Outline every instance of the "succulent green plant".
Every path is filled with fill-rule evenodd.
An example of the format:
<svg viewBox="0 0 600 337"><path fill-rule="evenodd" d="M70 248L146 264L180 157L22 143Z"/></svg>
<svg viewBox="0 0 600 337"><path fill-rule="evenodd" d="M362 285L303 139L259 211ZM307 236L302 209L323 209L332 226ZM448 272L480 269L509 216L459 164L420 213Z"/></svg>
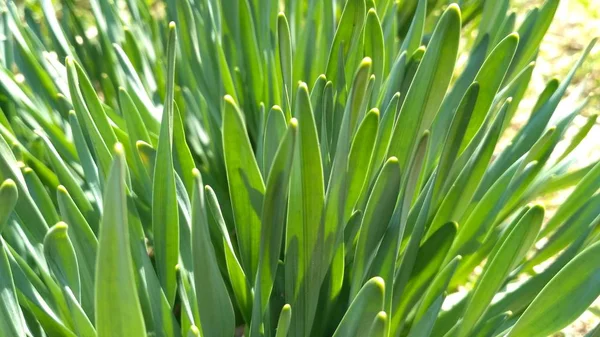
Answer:
<svg viewBox="0 0 600 337"><path fill-rule="evenodd" d="M458 4L437 0L284 0L243 0L89 1L89 9L78 0L9 2L0 4L0 232L0 337L249 336L297 337L498 336L523 337L548 336L576 319L600 294L600 161L572 170L577 148L597 119L593 115L574 138L565 138L566 130L588 101L557 109L573 77L595 44L591 42L565 79L549 81L527 120L507 146L498 146L528 88L540 45L560 2L551 0L529 12L518 26L508 0L467 0ZM546 195L572 187L568 198L549 217L539 202ZM472 47L461 46L461 36L472 35ZM465 65L457 65L458 56L467 56Z"/></svg>

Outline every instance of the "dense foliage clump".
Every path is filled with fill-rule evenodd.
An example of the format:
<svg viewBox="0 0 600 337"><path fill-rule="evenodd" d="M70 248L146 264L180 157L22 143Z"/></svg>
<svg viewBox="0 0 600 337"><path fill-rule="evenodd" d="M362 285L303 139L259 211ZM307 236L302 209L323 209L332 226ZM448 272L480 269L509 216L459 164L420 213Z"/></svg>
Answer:
<svg viewBox="0 0 600 337"><path fill-rule="evenodd" d="M557 110L575 73L592 49L593 41L563 80L550 80L527 120L505 148L497 145L522 101L534 70L538 50L560 1L548 0L518 22L508 0L466 0L456 4L439 0L221 0L109 1L47 0L16 2L8 0L0 4L0 288L0 337L249 336L298 337L499 336L522 337L548 336L576 319L600 294L600 161L576 170L570 169L579 145L596 121L593 115L574 138L565 139L565 132L588 101ZM569 196L550 217L537 199L571 187ZM461 37L473 40L466 49Z"/></svg>

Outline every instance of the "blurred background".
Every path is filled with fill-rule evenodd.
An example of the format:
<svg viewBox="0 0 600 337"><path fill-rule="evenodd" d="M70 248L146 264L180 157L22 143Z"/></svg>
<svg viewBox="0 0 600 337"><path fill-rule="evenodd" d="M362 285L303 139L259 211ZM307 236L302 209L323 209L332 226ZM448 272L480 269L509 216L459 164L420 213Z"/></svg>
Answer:
<svg viewBox="0 0 600 337"><path fill-rule="evenodd" d="M521 103L519 112L513 120L512 131L516 131L527 119L536 101L538 94L542 92L547 82L553 78L563 78L575 62L591 39L600 36L600 0L562 0L542 46L526 98ZM569 88L570 98L564 101L562 106L566 109L573 106L589 95L590 101L579 117L575 121L576 126L582 126L586 121L585 117L600 113L600 46L596 46L582 67L576 74L572 84ZM585 313L573 324L554 336L585 336L587 332L600 322L600 298L590 310ZM575 167L582 167L591 162L600 158L600 118L580 148L581 153L577 156L580 160ZM522 17L532 7L541 5L544 0L512 0L512 8ZM550 209L554 208L563 201L568 191L555 194L548 200L543 200L544 204ZM578 130L574 128L568 132L567 136L571 136Z"/></svg>

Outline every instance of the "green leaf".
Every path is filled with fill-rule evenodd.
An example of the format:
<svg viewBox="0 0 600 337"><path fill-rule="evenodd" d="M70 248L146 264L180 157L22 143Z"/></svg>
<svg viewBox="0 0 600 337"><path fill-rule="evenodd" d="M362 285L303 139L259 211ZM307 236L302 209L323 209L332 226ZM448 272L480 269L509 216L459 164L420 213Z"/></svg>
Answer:
<svg viewBox="0 0 600 337"><path fill-rule="evenodd" d="M259 215L262 208L265 188L248 136L247 130L240 111L231 96L225 96L223 116L223 149L228 182L235 223L236 233L240 251L240 261L247 275L255 275L258 267L258 262L260 243L261 223Z"/></svg>
<svg viewBox="0 0 600 337"><path fill-rule="evenodd" d="M261 217L262 223L260 238L260 251L258 269L256 276L254 292L254 300L250 334L258 337L258 330L261 323L261 319L268 305L275 280L282 243L285 225L287 198L295 149L295 144L298 130L298 121L293 117L289 123L287 132L279 147L268 177Z"/></svg>
<svg viewBox="0 0 600 337"><path fill-rule="evenodd" d="M515 61L511 67L508 78L510 79L530 62L534 59L544 35L545 36L557 10L560 0L546 0L544 4L540 8L536 8L530 12L519 29L518 34L522 37L522 41L519 46L514 57Z"/></svg>
<svg viewBox="0 0 600 337"><path fill-rule="evenodd" d="M474 80L480 84L480 88L476 103L463 139L463 142L459 154L463 151L471 141L479 129L484 125L486 120L491 120L489 112L495 97L503 82L505 75L519 44L519 37L515 32L502 40L493 50L482 66Z"/></svg>
<svg viewBox="0 0 600 337"><path fill-rule="evenodd" d="M339 77L344 75L339 73L339 60L340 54L344 61L344 64L348 64L349 51L354 43L359 40L359 34L361 33L366 14L365 0L348 0L345 5L335 33L334 39L331 45L326 70L326 78L331 81L336 85L340 82Z"/></svg>
<svg viewBox="0 0 600 337"><path fill-rule="evenodd" d="M388 322L388 318L387 314L384 311L380 311L374 319L368 334L369 337L383 337L387 336Z"/></svg>
<svg viewBox="0 0 600 337"><path fill-rule="evenodd" d="M95 273L95 266L98 247L98 241L90 226L76 205L64 186L60 185L57 190L57 198L62 220L68 224L69 238L71 239L79 264L79 272L81 284L81 304L89 317L94 317L94 295Z"/></svg>
<svg viewBox="0 0 600 337"><path fill-rule="evenodd" d="M118 143L115 147L115 159L106 183L104 213L100 224L99 245L96 266L96 283L95 287L96 309L95 323L97 328L98 337L113 336L146 336L146 330L136 289L135 272L131 253L127 215L127 203L125 193L126 186L125 181L126 171L123 147Z"/></svg>
<svg viewBox="0 0 600 337"><path fill-rule="evenodd" d="M252 290L250 286L250 280L246 277L237 257L232 243L215 193L210 186L206 185L205 190L207 208L214 221L218 226L223 238L223 244L225 252L226 265L233 292L238 305L244 318L248 321L250 318L252 308Z"/></svg>
<svg viewBox="0 0 600 337"><path fill-rule="evenodd" d="M544 215L544 209L540 206L533 206L521 217L516 219L514 223L507 230L507 235L496 244L495 253L491 255L484 268L483 274L477 282L475 288L468 301L468 304L459 331L458 336L468 336L476 327L481 322L481 318L485 313L494 296L502 286L506 277L515 266L527 252L533 243L541 226Z"/></svg>
<svg viewBox="0 0 600 337"><path fill-rule="evenodd" d="M367 336L373 322L378 315L383 309L385 288L383 279L376 277L368 281L361 289L353 300L333 335L333 337L338 337Z"/></svg>
<svg viewBox="0 0 600 337"><path fill-rule="evenodd" d="M375 76L375 81L373 91L375 93L379 93L380 91L381 84L384 78L384 69L386 56L385 54L384 37L380 21L375 9L371 8L368 12L365 24L364 33L364 55L370 57L373 61L373 73Z"/></svg>
<svg viewBox="0 0 600 337"><path fill-rule="evenodd" d="M397 331L401 325L401 321L405 320L409 312L417 303L426 290L430 287L432 282L443 265L444 260L449 249L456 235L457 227L455 223L450 222L446 224L430 237L419 247L411 276L406 286L399 299L394 298L392 322L391 323L393 331Z"/></svg>
<svg viewBox="0 0 600 337"><path fill-rule="evenodd" d="M317 307L318 294L320 283L317 276L322 267L313 263L316 259L316 247L319 234L319 227L324 205L324 183L318 135L306 84L302 83L298 88L295 104L294 115L298 122L298 138L295 151L297 156L292 167L288 207L285 252L286 299L294 308L294 314L291 319L291 336L304 336L310 331Z"/></svg>
<svg viewBox="0 0 600 337"><path fill-rule="evenodd" d="M97 163L103 178L106 178L109 170L111 166L112 156L109 150L109 145L105 141L91 114L90 110L87 106L83 95L80 89L80 85L74 60L68 56L66 61L69 89L74 109L80 122L84 130L84 135L90 139Z"/></svg>
<svg viewBox="0 0 600 337"><path fill-rule="evenodd" d="M37 134L43 141L47 149L48 156L55 172L61 184L65 186L71 193L75 202L88 221L92 222L97 221L99 215L93 208L85 193L65 162L60 156L48 138L40 132Z"/></svg>
<svg viewBox="0 0 600 337"><path fill-rule="evenodd" d="M395 207L397 198L400 188L400 170L397 159L392 156L384 165L376 181L367 204L360 229L352 271L350 298L354 298L358 293L369 270L371 263L377 252L377 249L388 227L389 222Z"/></svg>
<svg viewBox="0 0 600 337"><path fill-rule="evenodd" d="M264 138L262 171L265 178L268 177L269 172L274 158L280 142L284 135L287 127L286 120L283 112L280 107L274 105L270 110L267 116L267 119L265 127Z"/></svg>
<svg viewBox="0 0 600 337"><path fill-rule="evenodd" d="M27 186L16 159L5 139L0 134L0 173L4 179L11 179L18 190L18 198L15 207L15 211L25 227L21 227L28 233L28 238L37 244L41 244L48 228L48 226L45 220L28 191Z"/></svg>
<svg viewBox="0 0 600 337"><path fill-rule="evenodd" d="M600 253L600 242L589 247L580 253L563 268L544 288L537 296L520 318L508 334L509 337L518 337L522 336L535 337L547 336L561 329L581 315L600 294L600 289L597 285L597 281L600 276L600 261L597 257Z"/></svg>
<svg viewBox="0 0 600 337"><path fill-rule="evenodd" d="M548 222L540 234L541 238L555 230L577 210L577 206L580 205L582 200L588 200L597 190L600 185L600 163L597 163L583 178L577 185L571 194L560 205L553 217Z"/></svg>
<svg viewBox="0 0 600 337"><path fill-rule="evenodd" d="M388 156L397 156L401 169L407 168L407 162L415 151L417 135L421 134L429 128L439 108L452 76L458 48L461 22L460 11L457 5L451 4L442 15L437 24L419 67L415 75L413 83L407 93L403 104L393 133L388 151Z"/></svg>
<svg viewBox="0 0 600 337"><path fill-rule="evenodd" d="M2 233L14 208L16 205L18 198L18 190L16 185L13 180L7 178L0 186L0 233Z"/></svg>
<svg viewBox="0 0 600 337"><path fill-rule="evenodd" d="M173 146L174 92L176 32L174 24L169 24L169 37L167 49L168 55L168 73L167 92L161 126L153 177L152 194L152 225L157 272L160 282L168 301L172 305L175 300L177 284L175 270L179 255L179 220L173 163Z"/></svg>
<svg viewBox="0 0 600 337"><path fill-rule="evenodd" d="M367 114L360 124L353 139L350 151L347 173L348 185L346 195L346 205L344 215L344 220L347 221L354 210L363 206L358 204L362 192L368 189L372 156L378 131L379 121L379 110L373 109L367 113Z"/></svg>
<svg viewBox="0 0 600 337"><path fill-rule="evenodd" d="M279 13L277 20L277 31L278 43L279 59L283 81L283 92L284 96L282 101L285 102L287 109L284 111L289 111L293 100L292 96L293 92L292 82L293 82L292 46L289 25L287 19L284 13Z"/></svg>
<svg viewBox="0 0 600 337"><path fill-rule="evenodd" d="M67 224L63 222L62 221L50 228L44 239L44 254L48 263L50 270L62 288L68 287L73 293L79 303L81 300L81 284L79 270L79 265L74 248L68 235L68 228Z"/></svg>
<svg viewBox="0 0 600 337"><path fill-rule="evenodd" d="M206 336L230 336L234 334L235 322L233 307L223 279L218 268L214 248L210 240L209 228L204 196L204 189L199 171L194 170L195 181L192 202L192 240L194 275L196 294L202 332Z"/></svg>
<svg viewBox="0 0 600 337"><path fill-rule="evenodd" d="M280 314L277 326L277 331L275 337L286 337L288 334L288 332L292 315L292 310L290 305L286 303L283 307Z"/></svg>
<svg viewBox="0 0 600 337"><path fill-rule="evenodd" d="M19 304L11 270L4 246L4 241L0 238L0 297L1 301L0 306L0 334L18 337L25 337L25 322ZM11 180L5 180L0 187L0 233L2 233L8 219L17 201L18 195L16 184Z"/></svg>
<svg viewBox="0 0 600 337"><path fill-rule="evenodd" d="M407 55L412 55L417 49L421 44L421 40L423 35L426 18L427 10L427 4L428 0L416 0L418 3L409 29L402 43L399 54L405 51Z"/></svg>
<svg viewBox="0 0 600 337"><path fill-rule="evenodd" d="M69 113L69 121L73 134L74 141L78 156L80 162L87 182L94 196L96 207L101 208L103 200L102 199L101 182L97 166L86 142L84 134L75 112L72 109ZM97 231L97 223L95 228Z"/></svg>
<svg viewBox="0 0 600 337"><path fill-rule="evenodd" d="M43 215L47 223L54 223L58 222L58 215L56 211L55 207L45 187L33 170L29 167L24 167L22 170L23 175L30 193L33 199Z"/></svg>

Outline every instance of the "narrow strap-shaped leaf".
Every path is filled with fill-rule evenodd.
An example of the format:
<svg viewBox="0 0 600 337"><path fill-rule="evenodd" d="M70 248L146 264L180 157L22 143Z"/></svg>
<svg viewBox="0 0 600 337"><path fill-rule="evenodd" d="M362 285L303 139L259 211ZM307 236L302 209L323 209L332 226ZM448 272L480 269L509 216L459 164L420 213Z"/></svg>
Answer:
<svg viewBox="0 0 600 337"><path fill-rule="evenodd" d="M509 319L513 317L513 313L509 311L504 313L503 313L493 317L482 323L481 327L477 329L475 336L478 337L488 337L497 336L500 331L497 330L504 328L504 323Z"/></svg>
<svg viewBox="0 0 600 337"><path fill-rule="evenodd" d="M74 61L70 57L66 57L66 61L69 89L73 106L79 120L85 130L85 134L91 141L99 169L102 177L106 177L111 166L112 156L109 150L109 146L105 141L99 129L96 125L86 104L79 86L79 81Z"/></svg>
<svg viewBox="0 0 600 337"><path fill-rule="evenodd" d="M241 113L231 96L225 96L223 116L223 149L229 189L235 222L236 234L240 251L240 261L246 274L254 282L251 275L257 275L261 227L260 214L262 207L265 190L265 186L258 167Z"/></svg>
<svg viewBox="0 0 600 337"><path fill-rule="evenodd" d="M400 255L400 250L404 237L406 231L408 215L417 186L422 167L425 159L429 137L429 132L425 132L419 141L419 145L408 170L402 180L400 193L386 233L376 255L371 267L370 275L379 275L390 284L394 285L394 280L397 274L397 262ZM392 312L392 303L393 291L386 292L386 312Z"/></svg>
<svg viewBox="0 0 600 337"><path fill-rule="evenodd" d="M262 161L262 170L264 178L267 178L274 158L278 147L287 127L285 115L279 106L273 106L268 113L265 127L263 151Z"/></svg>
<svg viewBox="0 0 600 337"><path fill-rule="evenodd" d="M44 142L47 149L48 156L56 174L61 184L65 186L71 192L73 199L77 204L78 207L90 222L94 221L100 216L94 209L84 192L69 169L67 165L60 156L48 138L40 132L38 135Z"/></svg>
<svg viewBox="0 0 600 337"><path fill-rule="evenodd" d="M250 4L250 0L241 0L238 5L239 13L239 18L241 41L243 60L247 69L245 76L247 76L250 86L246 88L253 97L256 105L263 101L264 77L265 72L263 67L261 53L261 47L258 40L256 26L258 24L252 16L252 8Z"/></svg>
<svg viewBox="0 0 600 337"><path fill-rule="evenodd" d="M160 282L168 301L172 305L175 300L177 284L175 270L179 255L179 219L173 162L174 85L175 71L176 26L172 22L169 26L169 36L167 49L168 59L167 91L161 126L153 177L152 198L152 225L157 272Z"/></svg>
<svg viewBox="0 0 600 337"><path fill-rule="evenodd" d="M499 31L502 27L502 24L505 19L509 6L509 0L496 1L484 2L481 21L479 25L476 43L481 40L484 36L488 35L491 41L495 41L496 37L499 33Z"/></svg>
<svg viewBox="0 0 600 337"><path fill-rule="evenodd" d="M365 18L366 11L365 0L351 0L346 2L333 40L329 54L326 70L326 77L336 85L340 82L339 77L344 75L339 73L339 57L341 54L344 60L348 57L351 46L357 40L362 29Z"/></svg>
<svg viewBox="0 0 600 337"><path fill-rule="evenodd" d="M47 223L55 223L59 221L57 212L52 200L45 187L35 172L29 167L23 167L22 172L25 179L29 192L36 204L39 208Z"/></svg>
<svg viewBox="0 0 600 337"><path fill-rule="evenodd" d="M71 126L73 137L79 160L83 169L87 184L88 184L94 196L95 202L95 206L101 210L103 200L102 199L102 183L99 174L98 169L84 136L83 130L76 115L75 111L71 110L69 112L69 125ZM97 227L95 223L95 228L97 231Z"/></svg>
<svg viewBox="0 0 600 337"><path fill-rule="evenodd" d="M501 287L508 274L527 252L534 241L541 226L544 214L544 209L540 206L534 206L517 221L515 225L509 227L508 234L497 243L498 250L491 256L486 264L482 275L478 281L468 303L459 331L458 336L467 336L476 328L496 293Z"/></svg>
<svg viewBox="0 0 600 337"><path fill-rule="evenodd" d="M595 125L599 114L593 114L588 117L586 122L577 132L570 141L567 147L561 155L555 162L559 162L567 156L572 153L572 151L576 149L586 137Z"/></svg>
<svg viewBox="0 0 600 337"><path fill-rule="evenodd" d="M223 238L223 243L228 274L232 289L237 303L243 317L248 321L250 320L252 305L252 291L250 285L251 281L247 278L237 257L232 243L215 193L210 186L206 185L205 192L207 207L209 213L219 228Z"/></svg>
<svg viewBox="0 0 600 337"><path fill-rule="evenodd" d="M16 185L12 179L6 179L0 186L0 233L2 233L13 210L16 205L18 198L18 190Z"/></svg>
<svg viewBox="0 0 600 337"><path fill-rule="evenodd" d="M399 300L395 298L396 303L393 304L393 315L391 324L396 332L398 327L402 325L401 321L405 320L408 313L414 307L424 294L429 287L439 271L443 267L443 263L447 253L455 237L457 229L457 224L451 222L446 224L430 237L419 247L415 261L415 265L408 282Z"/></svg>
<svg viewBox="0 0 600 337"><path fill-rule="evenodd" d="M25 337L25 322L19 304L12 274L4 246L4 242L0 238L0 296L1 300L0 307L0 333L17 337ZM0 186L0 232L1 234L17 202L18 196L18 190L13 180L7 179Z"/></svg>
<svg viewBox="0 0 600 337"><path fill-rule="evenodd" d="M377 251L377 248L385 233L396 204L396 200L400 189L400 170L397 159L392 156L385 164L376 181L367 204L360 229L352 271L350 298L354 298L363 284L363 280L367 275L371 262Z"/></svg>
<svg viewBox="0 0 600 337"><path fill-rule="evenodd" d="M498 141L510 102L510 99L504 105L482 141L477 150L470 158L463 169L456 166L453 170L461 170L458 176L452 183L436 214L429 230L430 233L435 230L448 221L459 221L470 203L486 171L488 165Z"/></svg>
<svg viewBox="0 0 600 337"><path fill-rule="evenodd" d="M64 222L60 222L49 229L44 240L44 254L48 263L50 270L62 288L69 287L79 303L81 300L81 284L79 270L79 265L74 248L68 235L68 226Z"/></svg>
<svg viewBox="0 0 600 337"><path fill-rule="evenodd" d="M97 128L108 147L113 145L118 141L111 126L108 117L98 96L91 82L82 67L78 63L73 61L74 66L77 72L77 77L79 85L84 101Z"/></svg>
<svg viewBox="0 0 600 337"><path fill-rule="evenodd" d="M383 337L387 336L388 315L383 311L382 311L377 314L377 315L373 321L373 322L370 328L368 336L371 337Z"/></svg>
<svg viewBox="0 0 600 337"><path fill-rule="evenodd" d="M373 73L375 76L375 81L373 91L375 94L373 96L377 97L380 90L381 84L384 78L384 71L386 55L385 54L384 37L379 18L375 9L371 8L368 12L365 24L364 33L364 42L365 56L370 57L373 61Z"/></svg>
<svg viewBox="0 0 600 337"><path fill-rule="evenodd" d="M0 334L8 336L21 337L26 337L26 322L20 307L16 289L15 288L13 276L4 246L4 241L0 238L0 330ZM2 202L2 213L11 207L9 200L11 194L14 193L14 202L11 203L13 207L16 202L16 186L10 187L10 182L5 181L0 188L0 202ZM0 222L1 227L3 222Z"/></svg>
<svg viewBox="0 0 600 337"><path fill-rule="evenodd" d="M368 281L362 288L353 300L333 335L333 337L338 337L367 336L373 321L383 309L385 288L383 279L376 277Z"/></svg>
<svg viewBox="0 0 600 337"><path fill-rule="evenodd" d="M584 312L588 307L600 294L600 288L596 282L600 276L600 261L597 257L600 253L600 243L595 243L571 260L542 290L523 314L509 333L509 337L537 337L546 336L566 326Z"/></svg>
<svg viewBox="0 0 600 337"><path fill-rule="evenodd" d="M289 123L287 132L279 147L268 177L261 217L262 224L260 236L260 250L259 261L254 290L254 298L250 336L259 336L259 328L271 294L275 280L282 245L286 214L287 197L290 184L291 172L295 149L295 145L298 129L298 119L292 118Z"/></svg>
<svg viewBox="0 0 600 337"><path fill-rule="evenodd" d="M194 170L195 181L192 202L192 243L195 287L201 327L204 336L229 336L234 334L235 320L232 304L223 279L218 268L214 248L210 240L206 206L205 207L204 189L199 171Z"/></svg>
<svg viewBox="0 0 600 337"><path fill-rule="evenodd" d="M421 318L417 321L413 325L408 336L411 337L426 337L430 336L432 329L433 331L434 324L438 314L441 309L444 298L443 295L439 295L435 300L429 307Z"/></svg>
<svg viewBox="0 0 600 337"><path fill-rule="evenodd" d="M295 104L294 115L299 122L298 129L298 139L296 143L296 158L292 167L288 206L285 251L286 299L294 308L294 314L291 319L290 327L292 336L302 336L307 334L311 329L317 306L318 290L320 285L317 277L320 267L316 262L318 258L315 251L319 233L319 225L321 220L324 204L324 185L323 174L317 129L306 84L302 83L298 87Z"/></svg>
<svg viewBox="0 0 600 337"><path fill-rule="evenodd" d="M277 20L277 31L278 43L279 59L283 81L283 100L286 104L285 112L290 110L291 108L293 100L293 90L292 83L293 63L291 37L287 19L284 13L279 13ZM288 117L291 115L288 111Z"/></svg>
<svg viewBox="0 0 600 337"><path fill-rule="evenodd" d="M73 321L74 329L78 336L85 337L96 337L97 335L96 331L89 317L85 313L77 299L69 287L64 287L63 292L66 299L68 308L69 308Z"/></svg>
<svg viewBox="0 0 600 337"><path fill-rule="evenodd" d="M345 211L344 212L344 222L348 220L353 211L357 208L357 204L364 189L368 189L369 178L372 158L379 125L379 110L373 109L367 113L367 114L360 124L353 139L350 151L348 164L347 175L348 182Z"/></svg>
<svg viewBox="0 0 600 337"><path fill-rule="evenodd" d="M502 84L508 68L511 63L519 42L519 37L515 32L501 41L493 50L482 66L474 80L480 84L480 88L476 103L463 139L463 141L459 154L469 144L477 132L484 124L486 120L490 120L489 111L495 97Z"/></svg>
<svg viewBox="0 0 600 337"><path fill-rule="evenodd" d="M597 190L600 185L600 162L593 167L593 168L577 185L572 193L561 204L552 218L548 222L540 234L543 237L550 233L560 226L571 215L576 211L577 205L581 203L581 200L588 200Z"/></svg>
<svg viewBox="0 0 600 337"><path fill-rule="evenodd" d="M546 0L542 7L535 10L533 20L529 20L525 19L518 31L519 35L524 38L515 55L515 61L509 72L509 78L511 78L530 62L535 58L536 53L543 38L545 36L557 10L560 0Z"/></svg>
<svg viewBox="0 0 600 337"><path fill-rule="evenodd" d="M599 215L597 210L600 208L600 194L597 194L592 197L574 214L566 221L564 225L549 237L547 237L547 241L542 248L538 249L533 256L525 261L523 267L524 271L529 271L535 266L551 258L570 244L590 227L592 228L597 225L600 221Z"/></svg>
<svg viewBox="0 0 600 337"><path fill-rule="evenodd" d="M126 169L123 148L118 143L115 147L115 159L106 183L104 213L100 224L99 245L96 266L96 282L95 286L96 310L95 322L97 327L98 337L137 336L146 336L146 330L138 297L134 273L136 268L133 264L129 236L129 227L127 217L127 203L125 193L126 186L125 181Z"/></svg>
<svg viewBox="0 0 600 337"><path fill-rule="evenodd" d="M98 247L98 241L86 219L81 213L67 191L65 187L61 185L57 190L57 198L62 220L68 224L69 238L71 239L79 264L79 272L81 284L81 304L89 317L94 317L94 295L95 273L95 264Z"/></svg>
<svg viewBox="0 0 600 337"><path fill-rule="evenodd" d="M28 191L26 183L15 157L9 146L0 134L0 172L5 179L11 179L18 190L18 198L15 207L15 212L22 221L24 229L30 234L29 238L36 244L41 244L48 228L48 226L45 220Z"/></svg>
<svg viewBox="0 0 600 337"><path fill-rule="evenodd" d="M437 205L438 201L445 191L442 189L445 185L452 166L460 153L460 145L464 139L465 131L469 123L470 118L474 110L479 93L479 84L475 81L467 90L451 122L445 138L445 142L440 157L437 168L438 179L434 188L434 205Z"/></svg>
<svg viewBox="0 0 600 337"><path fill-rule="evenodd" d="M498 177L515 161L529 150L546 129L548 124L573 77L577 70L582 64L591 51L597 40L593 39L583 52L581 56L568 73L557 89L548 100L544 104L540 106L539 111L535 111L530 118L527 123L514 138L512 143L508 145L496 159L490 168L488 180L493 181ZM550 2L557 2L554 0L547 0Z"/></svg>
<svg viewBox="0 0 600 337"><path fill-rule="evenodd" d="M388 151L388 156L397 156L401 169L405 168L416 146L417 135L430 128L431 123L436 115L452 76L458 48L461 19L459 7L453 3L446 10L439 19L427 49L414 78L415 78L406 95L406 99L403 104L392 137Z"/></svg>
<svg viewBox="0 0 600 337"><path fill-rule="evenodd" d="M418 3L409 29L402 43L399 54L403 52L407 52L407 55L412 55L421 44L426 18L427 10L427 4L428 0L416 0Z"/></svg>
<svg viewBox="0 0 600 337"><path fill-rule="evenodd" d="M280 314L277 326L277 329L275 337L286 337L288 334L290 323L292 316L292 310L290 305L286 303L283 307Z"/></svg>

